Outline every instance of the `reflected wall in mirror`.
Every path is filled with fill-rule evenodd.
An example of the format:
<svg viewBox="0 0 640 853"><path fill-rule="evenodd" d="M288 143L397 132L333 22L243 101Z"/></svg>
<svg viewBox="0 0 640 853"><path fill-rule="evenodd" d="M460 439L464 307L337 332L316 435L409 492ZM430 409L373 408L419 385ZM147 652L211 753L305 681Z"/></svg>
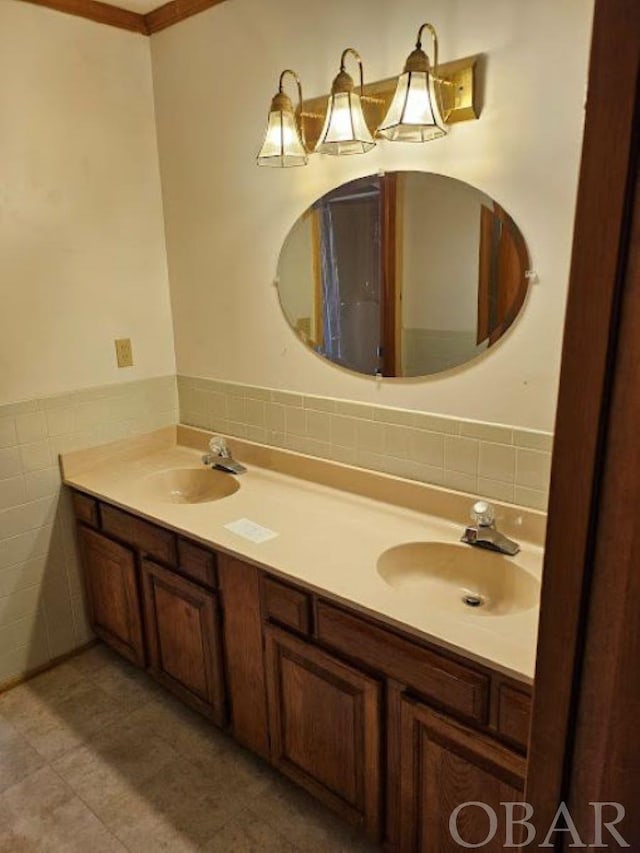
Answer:
<svg viewBox="0 0 640 853"><path fill-rule="evenodd" d="M435 374L466 363L494 345L514 321L523 304L527 290L528 253L522 235L509 215L487 195L460 181L433 173L393 172L357 179L332 190L312 205L294 225L284 243L278 263L278 291L284 314L297 335L315 352L338 365L365 374L392 377L414 377Z"/></svg>

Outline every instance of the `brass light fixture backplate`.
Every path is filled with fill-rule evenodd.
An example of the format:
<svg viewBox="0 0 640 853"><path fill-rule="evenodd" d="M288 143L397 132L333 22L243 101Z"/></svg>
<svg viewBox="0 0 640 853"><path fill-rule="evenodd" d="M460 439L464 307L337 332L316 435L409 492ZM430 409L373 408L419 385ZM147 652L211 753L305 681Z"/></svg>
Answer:
<svg viewBox="0 0 640 853"><path fill-rule="evenodd" d="M447 82L441 87L445 121L449 124L480 118L476 100L476 70L479 57L476 56L446 63L441 63L438 70L438 77ZM362 102L363 112L368 126L372 132L381 124L387 112L395 91L398 77L394 77L365 84ZM306 139L308 150L313 150L323 128L329 94L303 101L302 110ZM359 94L359 87L355 89Z"/></svg>

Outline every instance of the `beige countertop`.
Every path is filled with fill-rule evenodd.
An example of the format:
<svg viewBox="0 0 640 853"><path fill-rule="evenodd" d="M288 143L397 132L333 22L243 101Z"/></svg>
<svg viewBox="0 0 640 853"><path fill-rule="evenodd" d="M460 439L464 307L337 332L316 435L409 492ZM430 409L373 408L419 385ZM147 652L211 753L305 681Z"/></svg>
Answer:
<svg viewBox="0 0 640 853"><path fill-rule="evenodd" d="M176 503L154 494L152 476L162 471L189 468L202 470L201 455L210 434L181 426L89 451L72 452L61 457L65 483L209 545L355 606L426 639L529 683L533 680L539 606L499 615L463 607L448 610L435 605L418 587L391 587L376 570L379 558L388 549L405 543L434 541L458 544L471 502L469 496L295 454L229 438L235 457L247 465L248 470L238 478L239 490L219 500L194 504ZM522 545L516 563L539 580L542 572L544 515L528 510L498 504L498 518L501 529ZM230 531L224 526L245 517L279 535L257 545ZM348 490L334 485L349 483Z"/></svg>

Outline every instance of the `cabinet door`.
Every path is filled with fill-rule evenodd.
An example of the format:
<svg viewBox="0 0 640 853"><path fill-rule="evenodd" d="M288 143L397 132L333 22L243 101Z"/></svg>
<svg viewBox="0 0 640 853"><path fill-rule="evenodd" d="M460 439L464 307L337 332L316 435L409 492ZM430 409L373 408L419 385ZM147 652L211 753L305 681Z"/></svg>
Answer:
<svg viewBox="0 0 640 853"><path fill-rule="evenodd" d="M155 678L180 698L219 724L223 724L225 717L223 672L222 668L219 607L216 595L146 559L142 565L143 591L149 655L149 668Z"/></svg>
<svg viewBox="0 0 640 853"><path fill-rule="evenodd" d="M145 660L139 592L137 582L135 554L129 549L80 524L78 531L84 567L90 622L95 633L115 650L138 666L145 666Z"/></svg>
<svg viewBox="0 0 640 853"><path fill-rule="evenodd" d="M483 735L451 720L408 698L403 698L401 705L400 816L401 848L404 853L457 853L462 847L450 832L450 817L457 806L466 803L481 803L494 810L498 820L497 833L481 847L487 853L496 853L505 849L505 811L502 802L522 802L526 764L525 759ZM456 825L459 836L466 845L478 847L492 833L488 811L476 805L461 809ZM515 817L521 816L521 810L516 808Z"/></svg>
<svg viewBox="0 0 640 853"><path fill-rule="evenodd" d="M271 742L272 762L279 769L353 823L362 826L370 837L378 838L380 829L381 803L380 753L381 749L381 687L378 682L303 641L273 627L266 627L266 668Z"/></svg>

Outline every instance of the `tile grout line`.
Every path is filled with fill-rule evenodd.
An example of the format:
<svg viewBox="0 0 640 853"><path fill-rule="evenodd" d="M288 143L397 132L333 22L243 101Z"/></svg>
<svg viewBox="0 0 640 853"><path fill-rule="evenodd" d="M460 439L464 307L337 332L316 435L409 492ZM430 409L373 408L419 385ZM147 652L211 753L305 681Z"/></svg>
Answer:
<svg viewBox="0 0 640 853"><path fill-rule="evenodd" d="M479 490L489 499L505 500L544 510L546 506L552 435L541 431L465 420L427 413L302 394L179 375L177 380L181 422L204 429L215 430L273 446L467 492L472 496Z"/></svg>
<svg viewBox="0 0 640 853"><path fill-rule="evenodd" d="M104 822L100 817L84 799L60 774L49 761L46 766L58 777L58 778L64 785L71 794L74 797L80 801L83 805L94 817L103 828L109 837L124 847L130 853L135 853L135 851L131 851L112 831Z"/></svg>
<svg viewBox="0 0 640 853"><path fill-rule="evenodd" d="M0 514L0 576L5 594L0 599L0 626L12 624L0 657L0 682L10 681L24 673L45 666L51 659L82 645L90 636L78 594L80 573L77 554L68 542L73 533L68 502L60 499L62 489L57 459L59 453L71 449L82 449L177 424L179 403L175 373L75 390L0 406L0 493L3 499ZM45 576L40 567L46 563L46 577L55 576L55 585L45 584ZM40 610L31 606L30 600L40 592ZM26 586L14 583L22 572L27 582Z"/></svg>

